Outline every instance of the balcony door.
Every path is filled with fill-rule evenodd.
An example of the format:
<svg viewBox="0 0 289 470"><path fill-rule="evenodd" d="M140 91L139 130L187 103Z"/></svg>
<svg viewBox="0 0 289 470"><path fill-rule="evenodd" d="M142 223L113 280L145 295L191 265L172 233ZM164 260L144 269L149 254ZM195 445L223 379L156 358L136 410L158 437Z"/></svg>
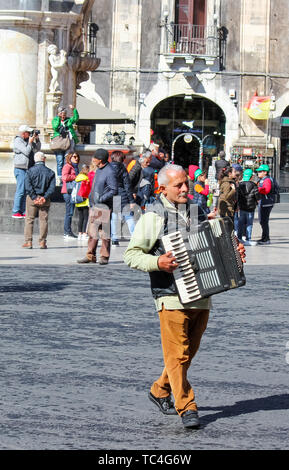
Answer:
<svg viewBox="0 0 289 470"><path fill-rule="evenodd" d="M176 24L175 39L177 52L197 55L205 53L205 44L206 8L206 0L176 0L176 10L175 14L176 20Z"/></svg>
<svg viewBox="0 0 289 470"><path fill-rule="evenodd" d="M176 0L176 23L182 25L186 24L187 25L192 25L205 26L206 22L206 0Z"/></svg>

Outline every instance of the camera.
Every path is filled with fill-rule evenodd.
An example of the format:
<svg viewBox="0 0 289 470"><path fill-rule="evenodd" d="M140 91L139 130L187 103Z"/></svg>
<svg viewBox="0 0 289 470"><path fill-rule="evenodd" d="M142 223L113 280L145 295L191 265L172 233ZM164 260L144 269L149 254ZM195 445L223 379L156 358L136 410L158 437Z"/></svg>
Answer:
<svg viewBox="0 0 289 470"><path fill-rule="evenodd" d="M40 133L40 130L34 129L36 130L31 131L31 134L29 135L33 136L36 135L37 137Z"/></svg>

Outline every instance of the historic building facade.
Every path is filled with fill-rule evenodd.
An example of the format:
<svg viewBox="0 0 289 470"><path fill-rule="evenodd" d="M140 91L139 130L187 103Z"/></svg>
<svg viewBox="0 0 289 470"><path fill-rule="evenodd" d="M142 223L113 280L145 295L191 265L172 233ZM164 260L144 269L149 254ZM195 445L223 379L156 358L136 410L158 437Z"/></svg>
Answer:
<svg viewBox="0 0 289 470"><path fill-rule="evenodd" d="M174 154L174 158L185 166L199 160L201 147L207 160L224 147L228 157L255 165L266 158L277 175L289 167L289 62L287 58L289 4L287 0L140 0L28 0L7 2L0 0L0 53L3 65L0 80L1 107L0 112L0 179L13 178L11 142L19 126L23 122L40 129L45 151L49 154L49 140L51 132L51 118L58 104L76 104L76 92L114 111L118 111L128 118L123 124L98 123L90 139L91 148L104 143L109 145L115 132L125 137L125 144L134 142L138 150L148 146L153 139ZM258 95L272 97L268 120L256 120L249 117L244 107L257 90ZM185 142L180 134L189 134L193 137ZM53 169L54 161L50 151L51 159L47 162ZM90 153L82 147L80 151Z"/></svg>
<svg viewBox="0 0 289 470"><path fill-rule="evenodd" d="M100 26L98 34L98 50L102 65L95 71L91 73L90 96L110 108L124 113L136 122L127 129L128 136L133 135L138 145L148 146L151 140L157 141L171 152L173 143L175 156L185 165L197 158L200 141L204 148L204 154L213 155L224 147L228 156L240 160L251 160L257 164L265 157L278 175L280 164L284 167L286 163L284 140L289 136L281 125L286 119L281 120L282 115L286 117L289 94L289 63L287 59L289 5L286 0L241 0L237 2L229 0L96 0L92 9L93 18ZM271 106L268 120L256 120L249 117L244 107L257 90L258 96L271 96ZM185 131L194 134L191 144L184 144L183 139L174 140ZM121 130L116 125L102 128L97 138L101 141L106 131Z"/></svg>
<svg viewBox="0 0 289 470"><path fill-rule="evenodd" d="M59 105L76 105L76 92L82 82L89 79L88 72L94 70L99 66L100 59L96 57L94 32L91 27L91 9L95 0L77 0L73 1L47 0L28 0L18 1L12 0L8 2L0 0L0 55L2 67L0 77L0 182L14 182L12 142L21 124L27 124L40 130L42 148L48 155L48 163L54 170L55 166L55 157L51 155L49 144L52 132L51 121L56 114Z"/></svg>

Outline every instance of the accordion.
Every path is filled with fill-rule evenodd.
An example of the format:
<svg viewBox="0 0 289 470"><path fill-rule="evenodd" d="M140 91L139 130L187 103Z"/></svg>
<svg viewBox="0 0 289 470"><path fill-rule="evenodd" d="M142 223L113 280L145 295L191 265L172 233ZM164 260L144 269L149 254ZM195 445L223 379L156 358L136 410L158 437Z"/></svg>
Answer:
<svg viewBox="0 0 289 470"><path fill-rule="evenodd" d="M164 248L166 252L171 251L176 258L178 266L173 272L175 282L180 299L183 304L193 302L206 297L245 285L246 281L243 269L243 264L239 253L237 249L238 244L232 228L232 221L228 218L217 218L210 221L205 221L195 227L188 232L185 241L180 231L164 235L161 240Z"/></svg>

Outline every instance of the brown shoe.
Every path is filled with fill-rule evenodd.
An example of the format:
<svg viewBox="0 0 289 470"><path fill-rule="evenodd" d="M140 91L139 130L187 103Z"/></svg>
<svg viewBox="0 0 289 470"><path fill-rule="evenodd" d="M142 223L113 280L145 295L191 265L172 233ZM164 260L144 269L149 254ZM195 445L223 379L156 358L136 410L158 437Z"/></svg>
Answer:
<svg viewBox="0 0 289 470"><path fill-rule="evenodd" d="M47 245L45 241L41 242L40 241L39 247L40 245L40 249L47 249Z"/></svg>
<svg viewBox="0 0 289 470"><path fill-rule="evenodd" d="M96 257L94 257L91 259L90 259L86 257L83 258L79 260L77 260L77 263L80 264L95 263L96 263Z"/></svg>
<svg viewBox="0 0 289 470"><path fill-rule="evenodd" d="M108 264L108 258L102 257L100 257L99 263L100 265L104 265Z"/></svg>
<svg viewBox="0 0 289 470"><path fill-rule="evenodd" d="M22 246L23 248L32 249L32 242L25 242Z"/></svg>

